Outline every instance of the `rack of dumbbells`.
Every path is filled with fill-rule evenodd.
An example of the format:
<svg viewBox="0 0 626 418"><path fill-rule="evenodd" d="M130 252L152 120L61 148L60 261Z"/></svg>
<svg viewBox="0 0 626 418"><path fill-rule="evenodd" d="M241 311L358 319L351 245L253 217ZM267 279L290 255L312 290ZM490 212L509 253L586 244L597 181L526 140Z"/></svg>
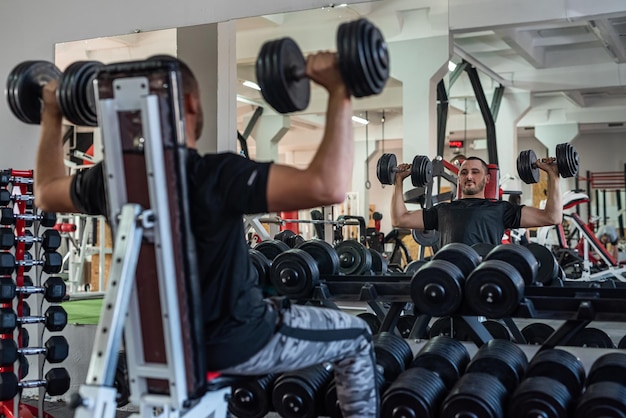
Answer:
<svg viewBox="0 0 626 418"><path fill-rule="evenodd" d="M60 233L52 228L56 222L56 214L37 211L34 203L32 171L7 169L0 173L0 415L7 417L29 416L43 410L45 394L56 396L64 394L70 387L70 378L66 368L50 367L44 375L44 363L56 364L64 361L68 357L69 348L67 340L61 335L53 335L41 346L32 346L33 341L37 344L43 341L44 329L54 333L62 331L67 323L67 314L59 304L66 295L66 285L62 278L55 276L62 268L62 256L56 251L61 244ZM39 403L38 408L20 402L22 391L29 388L39 388ZM35 371L30 366L31 362L40 366ZM29 338L35 329L34 338ZM35 357L35 361L28 361Z"/></svg>
<svg viewBox="0 0 626 418"><path fill-rule="evenodd" d="M359 315L369 323L375 335L390 334L414 342L419 338L433 344L442 336L451 336L455 342L466 341L479 350L473 358L474 367L457 366L459 376L452 382L432 383L433 374L416 370L394 382L381 395L383 407L394 398L399 403L382 416L454 416L464 411L474 413L482 407L479 417L518 416L527 408L536 408L540 412L548 410L546 417L593 416L601 405L611 411L626 411L626 380L606 372L611 367L624 368L626 355L599 351L591 369L603 367L605 372L585 375L579 359L559 346L611 348L601 330L587 326L593 321L626 321L626 287L581 286L564 280L564 274L553 254L543 246L447 244L429 260L419 260L408 265L403 274L387 271L384 258L356 241L344 241L334 246L317 239L306 241L296 234L284 233L271 240L263 241L250 251L260 282L268 295L283 295L299 303L309 303L336 308L343 302L366 302L374 312ZM254 416L241 412L250 407L281 409L273 401L275 384L281 376L266 376L235 389L230 408L235 416ZM294 397L306 402L296 407L305 409L310 405L320 405L321 383L308 382L303 390L296 385ZM419 385L409 385L414 379L427 379L440 393L419 393ZM539 320L519 330L514 318ZM470 393L476 385L484 385L495 393ZM443 349L452 360L458 355L448 341ZM479 366L478 353L489 350L485 365ZM541 320L558 320L562 324L556 330ZM455 392L456 396L447 401L447 410L457 412L442 412L444 400ZM314 414L335 416L327 410L315 410ZM541 361L546 361L533 370L529 365ZM281 412L287 416L315 416ZM317 369L329 369L326 364Z"/></svg>

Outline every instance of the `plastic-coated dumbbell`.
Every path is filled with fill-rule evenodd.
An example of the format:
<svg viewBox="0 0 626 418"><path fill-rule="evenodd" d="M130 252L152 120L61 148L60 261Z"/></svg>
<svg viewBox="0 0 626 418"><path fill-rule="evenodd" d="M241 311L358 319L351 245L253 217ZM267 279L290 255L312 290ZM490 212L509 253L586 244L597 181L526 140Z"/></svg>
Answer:
<svg viewBox="0 0 626 418"><path fill-rule="evenodd" d="M13 278L5 277L0 278L0 303L9 303L20 293L25 299L32 294L43 294L46 301L53 303L57 303L62 301L66 294L66 285L62 278L58 276L51 276L45 281L43 286L32 286L32 280L24 280L24 286L17 286Z"/></svg>
<svg viewBox="0 0 626 418"><path fill-rule="evenodd" d="M66 311L61 306L53 305L46 310L43 316L34 316L26 315L19 318L12 308L0 308L0 334L6 334L12 332L16 327L18 323L22 324L43 323L48 331L57 332L63 330L67 324L68 319Z"/></svg>
<svg viewBox="0 0 626 418"><path fill-rule="evenodd" d="M40 214L34 214L30 213L22 214L17 214L13 212L13 208L0 208L0 225L14 225L17 220L24 220L28 222L35 221L39 221L42 226L47 227L53 227L56 222L56 213L52 212L43 212Z"/></svg>
<svg viewBox="0 0 626 418"><path fill-rule="evenodd" d="M62 256L57 252L45 252L42 260L33 260L29 254L24 256L25 260L16 260L13 254L8 252L0 252L0 275L4 275L7 276L12 274L16 267L24 267L25 271L29 271L34 266L42 266L43 272L47 274L55 274L60 272L62 267L63 261Z"/></svg>
<svg viewBox="0 0 626 418"><path fill-rule="evenodd" d="M0 189L0 206L8 206L12 202L26 202L26 209L32 209L34 201L34 195L30 194L11 194L10 190L4 189Z"/></svg>
<svg viewBox="0 0 626 418"><path fill-rule="evenodd" d="M70 378L69 374L65 368L51 368L46 374L42 380L29 380L18 382L18 378L14 373L8 372L4 372L0 373L0 400L5 401L14 398L18 393L20 389L28 388L45 387L48 394L52 396L58 396L66 393L70 386Z"/></svg>
<svg viewBox="0 0 626 418"><path fill-rule="evenodd" d="M59 363L63 361L68 357L69 351L69 344L64 336L56 335L49 338L46 342L44 347L32 348L18 348L17 344L14 340L6 339L0 340L0 366L8 366L13 364L18 358L19 354L26 355L33 355L44 354L46 360L50 363Z"/></svg>
<svg viewBox="0 0 626 418"><path fill-rule="evenodd" d="M30 231L26 231L26 235L22 236L16 236L12 228L0 228L0 249L7 250L13 248L18 243L23 242L26 250L30 250L35 242L41 243L41 247L46 251L53 251L59 248L61 244L61 237L59 231L52 229L46 229L40 237L34 237Z"/></svg>

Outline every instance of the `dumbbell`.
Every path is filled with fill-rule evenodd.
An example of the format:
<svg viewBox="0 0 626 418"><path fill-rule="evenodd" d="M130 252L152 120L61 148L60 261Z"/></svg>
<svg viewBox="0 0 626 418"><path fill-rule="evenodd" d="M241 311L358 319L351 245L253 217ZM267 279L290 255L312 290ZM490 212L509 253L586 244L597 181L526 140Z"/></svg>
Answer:
<svg viewBox="0 0 626 418"><path fill-rule="evenodd" d="M508 395L517 387L528 365L528 361L523 351L514 343L510 341L493 339L481 346L466 368L465 373L455 384L442 403L440 418L468 417L504 417L504 408Z"/></svg>
<svg viewBox="0 0 626 418"><path fill-rule="evenodd" d="M58 104L64 117L73 124L83 126L97 126L96 102L93 85L97 72L104 64L94 61L80 61L70 64L63 73L52 63L45 61L25 61L13 68L8 77L6 85L6 95L9 107L14 115L20 120L29 124L39 124L41 120L42 98L42 89L50 81L58 79L59 83L56 94Z"/></svg>
<svg viewBox="0 0 626 418"><path fill-rule="evenodd" d="M59 248L61 244L61 237L59 231L52 229L46 229L40 237L34 237L31 232L27 230L25 236L15 236L14 231L10 228L0 228L0 249L7 250L15 246L15 244L20 242L24 243L26 251L30 250L35 242L41 243L41 247L46 251L53 251Z"/></svg>
<svg viewBox="0 0 626 418"><path fill-rule="evenodd" d="M62 267L63 261L62 256L57 252L44 252L42 260L33 260L29 253L24 253L29 255L25 255L24 260L15 260L15 256L11 253L7 252L0 252L0 275L11 275L16 267L24 267L25 271L29 271L34 266L42 266L43 273L50 274L55 274L60 272Z"/></svg>
<svg viewBox="0 0 626 418"><path fill-rule="evenodd" d="M411 181L414 187L425 187L432 179L432 163L427 156L419 155L415 156L411 165ZM377 177L381 184L387 185L391 185L395 184L395 176L398 171L397 159L395 155L390 153L385 153L378 159L376 170Z"/></svg>
<svg viewBox="0 0 626 418"><path fill-rule="evenodd" d="M291 230L285 229L274 236L274 240L278 240L283 242L287 244L290 248L294 248L299 244L305 241L301 235L297 234Z"/></svg>
<svg viewBox="0 0 626 418"><path fill-rule="evenodd" d="M561 143L556 146L556 158L552 157L541 159L541 162L557 164L559 175L564 178L575 176L579 170L579 156L575 148L568 143ZM526 150L519 153L517 160L517 168L518 174L521 180L528 184L537 183L540 177L538 168L536 164L538 160L534 150Z"/></svg>
<svg viewBox="0 0 626 418"><path fill-rule="evenodd" d="M8 372L4 372L0 373L0 400L4 401L9 400L15 397L21 389L41 387L45 387L46 393L52 396L58 396L62 395L68 391L70 386L70 378L69 374L65 368L52 368L47 372L42 380L27 380L18 382L18 378L14 373Z"/></svg>
<svg viewBox="0 0 626 418"><path fill-rule="evenodd" d="M26 209L33 209L34 197L32 194L12 194L6 189L0 189L0 206L8 206L12 202L26 202Z"/></svg>
<svg viewBox="0 0 626 418"><path fill-rule="evenodd" d="M431 261L427 262L414 273L410 283L411 298L415 305L415 310L428 315L439 317L454 314L462 304L466 277L473 271L480 262L480 256L468 245L461 243L450 243L441 248L433 257Z"/></svg>
<svg viewBox="0 0 626 418"><path fill-rule="evenodd" d="M19 348L14 340L8 339L4 339L0 340L0 366L9 366L16 362L19 354L28 355L36 355L43 354L49 363L59 363L63 361L68 357L69 351L69 345L65 337L56 335L49 338L43 347L35 348Z"/></svg>
<svg viewBox="0 0 626 418"><path fill-rule="evenodd" d="M294 299L310 297L315 287L319 284L320 275L335 275L339 273L340 259L331 245L322 240L314 239L300 244L295 248L283 252L276 256L272 262L270 273L270 279L278 294Z"/></svg>
<svg viewBox="0 0 626 418"><path fill-rule="evenodd" d="M602 417L619 417L626 416L626 354L619 352L611 352L602 355L595 360L591 366L587 375L586 388L582 395L578 400L573 418Z"/></svg>
<svg viewBox="0 0 626 418"><path fill-rule="evenodd" d="M531 284L535 282L539 266L538 262L530 250L520 245L504 244L497 246L487 254L483 261L466 279L464 293L467 304L476 314L492 318L502 318L511 315L518 307L524 295L524 288L526 284Z"/></svg>
<svg viewBox="0 0 626 418"><path fill-rule="evenodd" d="M523 380L513 393L509 402L507 417L514 418L528 417L528 411L532 411L533 416L542 417L567 418L584 385L585 377L585 370L581 361L574 355L566 351L558 349L545 349L537 352L529 364Z"/></svg>
<svg viewBox="0 0 626 418"><path fill-rule="evenodd" d="M229 400L228 407L230 413L238 417L259 418L265 417L269 412L274 411L271 399L272 395L272 391L276 380L280 374L268 374L255 379L251 379L241 380L232 385L232 394Z"/></svg>
<svg viewBox="0 0 626 418"><path fill-rule="evenodd" d="M418 417L433 418L437 417L438 410L447 390L451 388L463 373L470 359L468 351L462 343L446 336L438 336L428 341L416 355L410 367L399 375L385 392L381 400L381 415L390 418Z"/></svg>
<svg viewBox="0 0 626 418"><path fill-rule="evenodd" d="M14 225L17 220L24 220L28 222L36 221L40 222L41 226L47 227L51 227L55 225L56 221L56 213L52 212L43 212L40 214L34 214L30 213L22 214L16 214L13 212L13 208L0 208L0 225Z"/></svg>
<svg viewBox="0 0 626 418"><path fill-rule="evenodd" d="M335 250L339 258L339 272L346 275L356 275L358 276L370 274L372 267L372 255L368 249L361 243L355 240L347 240L339 242L335 247Z"/></svg>
<svg viewBox="0 0 626 418"><path fill-rule="evenodd" d="M13 279L9 277L0 277L0 303L9 303L14 299L17 294L21 294L25 299L32 294L43 294L46 301L53 303L57 303L62 301L66 294L66 285L62 278L58 276L51 276L45 281L43 286L33 286L29 276L25 276L24 285L18 287Z"/></svg>
<svg viewBox="0 0 626 418"><path fill-rule="evenodd" d="M0 187L5 187L11 184L22 184L27 185L29 189L31 188L34 183L34 179L32 177L32 169L29 173L29 176L14 175L13 170L9 169L10 170L4 170L0 171Z"/></svg>
<svg viewBox="0 0 626 418"><path fill-rule="evenodd" d="M362 97L380 93L384 87L389 76L389 57L386 43L379 29L364 18L341 24L337 33L337 53L341 75L348 90L354 97ZM310 97L310 83L306 75L306 61L301 50L293 39L288 37L264 43L256 61L256 77L265 101L281 114L302 110L308 105Z"/></svg>
<svg viewBox="0 0 626 418"><path fill-rule="evenodd" d="M66 311L60 306L54 305L49 307L48 307L43 316L26 316L18 317L13 309L9 308L0 308L0 334L7 334L13 331L16 327L18 323L22 325L26 324L43 323L48 331L55 332L62 331L67 324L68 319Z"/></svg>
<svg viewBox="0 0 626 418"><path fill-rule="evenodd" d="M285 373L278 377L275 382L272 391L272 402L279 416L295 418L304 417L302 418L316 417L325 414L323 410L323 390L331 380L333 375L333 370L331 364L319 364L299 370Z"/></svg>
<svg viewBox="0 0 626 418"><path fill-rule="evenodd" d="M406 340L392 333L387 332L383 332L378 334L374 335L373 340L376 362L375 376L377 390L382 394L409 366L413 358L412 350ZM326 411L326 416L333 418L341 418L342 416L337 400L336 383L333 379L328 386L325 392L324 402Z"/></svg>

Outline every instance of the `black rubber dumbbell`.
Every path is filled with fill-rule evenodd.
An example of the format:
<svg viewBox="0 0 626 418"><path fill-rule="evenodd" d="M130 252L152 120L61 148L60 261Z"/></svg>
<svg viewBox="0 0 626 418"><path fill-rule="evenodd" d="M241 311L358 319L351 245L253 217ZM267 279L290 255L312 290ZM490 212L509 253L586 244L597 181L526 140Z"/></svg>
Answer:
<svg viewBox="0 0 626 418"><path fill-rule="evenodd" d="M55 305L48 307L43 316L34 316L26 315L19 317L13 309L9 308L0 308L0 334L7 334L12 332L18 324L23 324L43 323L48 331L57 332L63 330L67 324L68 319L66 311L60 306Z"/></svg>
<svg viewBox="0 0 626 418"><path fill-rule="evenodd" d="M42 266L43 273L50 274L55 274L61 271L63 260L62 256L57 252L44 252L42 260L33 260L29 253L25 253L24 260L16 260L14 254L7 252L0 252L0 275L12 275L16 267L24 267L24 271L29 271L34 266Z"/></svg>
<svg viewBox="0 0 626 418"><path fill-rule="evenodd" d="M270 374L254 379L247 379L236 382L232 387L232 395L229 400L228 407L229 411L234 415L239 417L256 418L261 418L266 417L268 413L275 410L272 404L272 391L276 380L280 374Z"/></svg>
<svg viewBox="0 0 626 418"><path fill-rule="evenodd" d="M19 348L14 340L6 339L0 340L0 365L5 366L11 365L17 361L19 354L28 355L36 355L43 354L49 363L59 363L65 360L69 354L69 345L64 336L57 335L49 338L43 347L35 348Z"/></svg>
<svg viewBox="0 0 626 418"><path fill-rule="evenodd" d="M34 221L40 221L41 226L48 227L53 227L56 222L56 213L52 212L43 212L40 214L24 213L26 214L18 214L14 213L13 208L0 208L0 225L14 225L17 220L23 220L28 223Z"/></svg>
<svg viewBox="0 0 626 418"><path fill-rule="evenodd" d="M333 375L332 366L328 364L319 364L296 371L284 373L276 379L272 391L272 402L279 415L285 417L316 417L325 414L323 410L323 390L331 380Z"/></svg>
<svg viewBox="0 0 626 418"><path fill-rule="evenodd" d="M61 303L66 295L66 285L63 279L58 276L51 276L44 282L43 286L33 286L31 281L30 285L25 282L23 286L16 287L16 293L23 295L24 300L25 299L32 294L43 294L45 300L52 303Z"/></svg>
<svg viewBox="0 0 626 418"><path fill-rule="evenodd" d="M527 411L533 411L533 416L542 417L567 418L584 385L585 379L585 370L581 361L574 355L564 350L556 349L547 349L538 351L529 364L523 380L512 395L508 405L508 418L518 418L527 417Z"/></svg>
<svg viewBox="0 0 626 418"><path fill-rule="evenodd" d="M69 390L71 380L69 374L65 368L51 368L46 374L42 380L28 380L18 382L18 378L14 373L6 372L0 373L0 400L5 401L13 398L19 393L20 389L29 388L45 387L46 393L52 396L57 396L62 395Z"/></svg>
<svg viewBox="0 0 626 418"><path fill-rule="evenodd" d="M4 170L0 171L0 187L5 187L11 184L23 184L27 185L31 189L34 182L34 180L32 177L32 172L30 172L30 177L26 177L18 175L14 175L12 170Z"/></svg>
<svg viewBox="0 0 626 418"><path fill-rule="evenodd" d="M0 249L8 250L14 247L16 243L23 242L24 246L27 251L31 249L34 243L38 242L41 243L41 247L46 251L54 251L60 247L61 243L61 237L59 231L52 229L46 229L40 237L34 237L31 231L26 231L24 236L15 236L14 231L10 228L0 228Z"/></svg>
<svg viewBox="0 0 626 418"><path fill-rule="evenodd" d="M453 386L462 374L470 360L469 353L462 343L450 337L444 336L438 336L428 341L416 355L410 368L403 372L398 377L385 392L381 400L381 408L382 416L393 418L408 417L436 417L447 390Z"/></svg>
<svg viewBox="0 0 626 418"><path fill-rule="evenodd" d="M440 317L454 314L462 304L466 278L476 267L480 262L481 258L475 250L468 245L460 243L450 243L441 248L435 255L432 260L427 262L414 273L411 280L411 297L415 305L415 309L419 312L433 316Z"/></svg>
<svg viewBox="0 0 626 418"><path fill-rule="evenodd" d="M12 202L25 202L26 209L32 209L34 202L34 195L30 194L12 194L6 189L0 189L0 206L8 206Z"/></svg>
<svg viewBox="0 0 626 418"><path fill-rule="evenodd" d="M622 352L609 352L598 357L591 366L587 375L586 388L582 395L578 400L573 418L601 417L617 417L626 415L626 354Z"/></svg>

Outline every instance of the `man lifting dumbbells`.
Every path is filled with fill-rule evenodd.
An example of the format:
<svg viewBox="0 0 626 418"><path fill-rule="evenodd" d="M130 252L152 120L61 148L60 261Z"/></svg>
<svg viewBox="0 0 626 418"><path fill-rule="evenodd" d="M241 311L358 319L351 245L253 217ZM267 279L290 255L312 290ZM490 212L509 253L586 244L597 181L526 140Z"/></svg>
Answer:
<svg viewBox="0 0 626 418"><path fill-rule="evenodd" d="M369 327L361 318L335 310L266 301L257 285L243 230L242 215L247 214L303 209L342 202L350 185L353 163L353 147L351 91L342 77L337 54L323 52L308 56L303 68L289 69L299 77L303 74L326 89L328 93L327 121L322 141L310 165L305 169L272 163L258 163L231 153L200 156L196 150L196 143L202 131L203 115L197 81L185 64L179 61L182 83L182 104L186 129L189 208L194 230L202 290L208 368L229 374L256 375L294 370L323 362L334 362L338 397L344 417L378 417L378 395L374 376L375 362ZM36 161L35 192L37 206L45 210L59 212L79 212L107 215L102 165L98 164L73 176L67 176L63 161L61 122L62 114L56 99L57 81L50 81L43 89L43 109L41 117L41 137ZM368 66L368 62L358 63L359 54L342 55L342 65ZM386 46L379 40L368 46L381 50L369 51L372 56L387 58ZM272 98L267 103L285 102L285 97L273 86L265 90ZM293 77L282 72L287 69L271 67L266 61L265 72L274 70L279 81ZM281 55L279 60L290 68L299 64L286 62L290 58ZM295 91L286 83L286 92L291 95ZM380 33L373 27L363 33ZM366 42L354 39L356 45ZM281 54L280 48L272 53Z"/></svg>
<svg viewBox="0 0 626 418"><path fill-rule="evenodd" d="M477 157L469 157L462 162L458 173L457 184L462 193L460 199L447 203L442 203L431 208L421 210L409 211L404 203L402 181L412 173L410 164L398 164L391 206L391 215L392 225L397 228L407 228L421 230L438 230L440 234L440 246L453 242L460 242L470 245L480 243L501 244L503 235L506 229L534 227L560 224L562 220L562 212L561 193L559 183L559 167L552 161L535 160L533 169L541 169L548 174L548 193L546 207L542 209L520 205L514 205L506 201L485 199L485 186L489 179L487 163Z"/></svg>

